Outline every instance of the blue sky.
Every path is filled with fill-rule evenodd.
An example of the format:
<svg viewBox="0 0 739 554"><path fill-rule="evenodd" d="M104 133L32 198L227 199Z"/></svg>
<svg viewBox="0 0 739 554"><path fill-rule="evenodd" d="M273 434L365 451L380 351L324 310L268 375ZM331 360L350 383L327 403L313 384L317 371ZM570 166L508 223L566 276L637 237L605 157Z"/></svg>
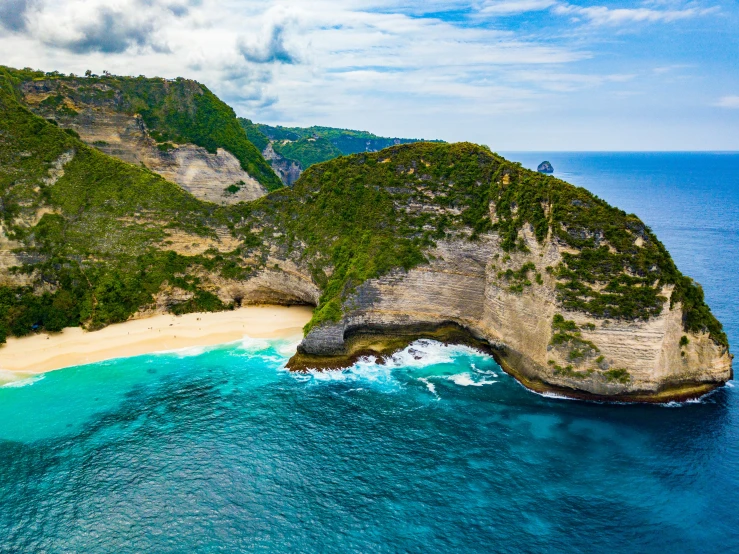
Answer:
<svg viewBox="0 0 739 554"><path fill-rule="evenodd" d="M318 124L370 130L383 135L468 140L489 145L495 150L739 150L739 6L736 1L573 2L550 0L428 0L421 2L386 0L275 0L0 0L0 50L6 65L79 73L109 71L120 74L194 78L206 84L244 116L263 122L296 125Z"/></svg>

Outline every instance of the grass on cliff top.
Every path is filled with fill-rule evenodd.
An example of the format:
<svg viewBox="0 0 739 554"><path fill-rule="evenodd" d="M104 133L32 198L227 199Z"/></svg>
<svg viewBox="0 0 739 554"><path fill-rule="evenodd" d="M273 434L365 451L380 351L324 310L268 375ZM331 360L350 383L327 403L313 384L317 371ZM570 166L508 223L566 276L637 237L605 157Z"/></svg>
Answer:
<svg viewBox="0 0 739 554"><path fill-rule="evenodd" d="M258 125L254 123L250 120L245 118L238 118L239 123L246 133L248 139L262 152L266 149L269 144L270 140L260 129Z"/></svg>
<svg viewBox="0 0 739 554"><path fill-rule="evenodd" d="M158 78L106 76L82 78L29 70L18 70L2 67L5 74L11 77L17 90L21 83L31 81L46 81L57 93L49 98L56 99L45 107L56 111L50 112L59 117L74 117L69 112L60 113L61 99L68 98L76 104L96 106L103 105L129 114L139 113L143 118L153 138L160 142L193 143L214 154L220 147L232 153L239 161L243 169L257 180L269 191L278 189L283 185L259 150L247 137L232 108L223 102L206 87L194 81L179 78L171 81Z"/></svg>

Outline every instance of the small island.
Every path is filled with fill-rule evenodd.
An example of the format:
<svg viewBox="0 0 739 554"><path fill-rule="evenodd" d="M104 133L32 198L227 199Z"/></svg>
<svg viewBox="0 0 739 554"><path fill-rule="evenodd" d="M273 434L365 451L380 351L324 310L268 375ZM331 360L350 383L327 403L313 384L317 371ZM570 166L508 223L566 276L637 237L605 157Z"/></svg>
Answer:
<svg viewBox="0 0 739 554"><path fill-rule="evenodd" d="M548 174L552 174L554 171L553 167L549 161L543 161L537 168L537 172Z"/></svg>

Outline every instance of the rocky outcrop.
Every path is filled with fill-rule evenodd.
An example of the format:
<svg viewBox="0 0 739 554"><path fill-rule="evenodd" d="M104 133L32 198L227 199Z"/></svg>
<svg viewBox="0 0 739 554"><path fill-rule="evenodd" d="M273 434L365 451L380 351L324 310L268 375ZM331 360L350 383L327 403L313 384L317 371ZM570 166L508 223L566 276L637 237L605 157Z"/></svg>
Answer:
<svg viewBox="0 0 739 554"><path fill-rule="evenodd" d="M296 369L313 366L334 367L352 362L360 348L363 353L388 353L383 349L388 337L403 336L409 340L426 335L428 330L455 324L467 330L472 337L488 345L504 368L529 387L541 391L554 391L574 397L648 401L662 401L698 396L726 382L732 375L732 358L727 349L718 345L705 334L685 333L682 327L682 306L666 303L661 315L646 320L626 321L599 319L584 313L562 311L557 303L555 279L545 270L561 261L561 247L554 241L537 242L528 228L520 233L530 252L504 253L497 234L487 234L474 243L464 237L440 242L429 253L429 264L406 272L400 271L364 282L344 305L344 316L339 322L319 325L305 337L290 365ZM525 287L523 292L513 292L499 274L509 268L518 268L527 263L533 264L541 279ZM556 314L569 323L571 339L557 343L558 331L552 323ZM367 339L358 345L352 338L360 334L377 336L377 349Z"/></svg>
<svg viewBox="0 0 739 554"><path fill-rule="evenodd" d="M299 164L294 161L285 158L276 152L270 142L263 152L263 155L286 186L292 186L298 179L303 171Z"/></svg>
<svg viewBox="0 0 739 554"><path fill-rule="evenodd" d="M549 161L544 161L537 167L537 171L541 173L550 174L554 172L554 171L553 167Z"/></svg>

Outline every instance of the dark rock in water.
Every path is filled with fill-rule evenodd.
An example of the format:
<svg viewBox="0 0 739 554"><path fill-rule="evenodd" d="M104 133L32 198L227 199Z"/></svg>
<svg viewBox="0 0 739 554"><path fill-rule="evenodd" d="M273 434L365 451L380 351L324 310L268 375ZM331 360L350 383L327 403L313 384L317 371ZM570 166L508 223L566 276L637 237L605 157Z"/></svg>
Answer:
<svg viewBox="0 0 739 554"><path fill-rule="evenodd" d="M554 172L554 171L553 167L549 161L544 161L538 166L537 171L541 173L545 173L550 174Z"/></svg>

